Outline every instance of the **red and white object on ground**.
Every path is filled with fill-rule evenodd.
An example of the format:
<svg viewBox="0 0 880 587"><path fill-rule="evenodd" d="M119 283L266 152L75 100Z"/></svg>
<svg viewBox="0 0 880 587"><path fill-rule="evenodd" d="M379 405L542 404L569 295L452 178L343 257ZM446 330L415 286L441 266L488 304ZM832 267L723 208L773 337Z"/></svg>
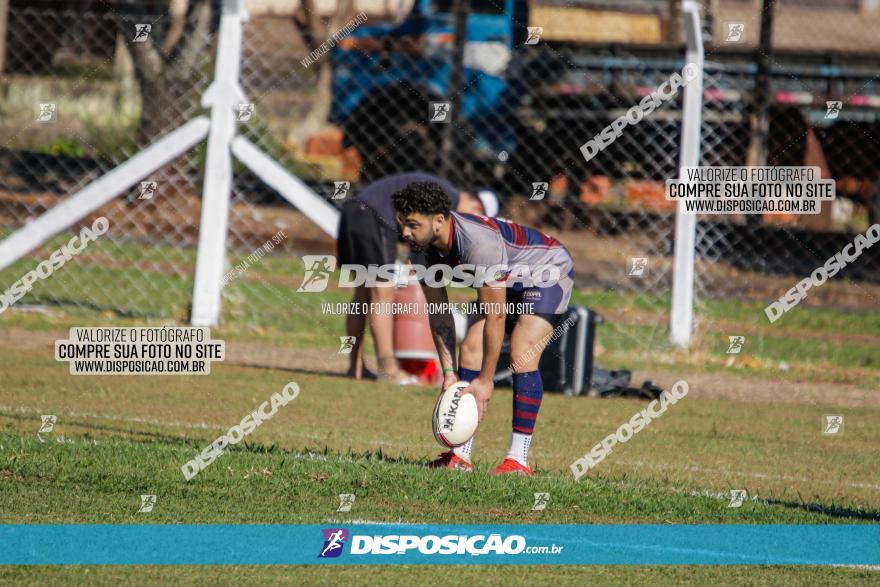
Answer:
<svg viewBox="0 0 880 587"><path fill-rule="evenodd" d="M459 382L450 386L440 394L435 405L432 420L432 429L435 437L442 446L453 448L465 444L474 434L479 424L477 402L473 395L461 393L465 388L469 386L469 382Z"/></svg>
<svg viewBox="0 0 880 587"><path fill-rule="evenodd" d="M430 359L399 359L398 362L402 370L409 374L417 376L421 384L430 385L439 385L443 379L437 361Z"/></svg>
<svg viewBox="0 0 880 587"><path fill-rule="evenodd" d="M394 318L394 353L402 369L408 373L418 376L421 382L428 385L439 384L441 380L437 360L436 350L431 331L428 315L420 311L412 313L395 313ZM412 282L406 286L396 288L394 302L402 307L414 307L422 309L427 300L417 282Z"/></svg>
<svg viewBox="0 0 880 587"><path fill-rule="evenodd" d="M418 376L422 383L428 385L439 385L442 381L443 377L437 355L428 315L422 311L427 302L420 285L413 280L405 286L398 286L395 291L394 301L398 308L416 308L420 311L394 314L394 338L393 343L394 353L402 369L408 373ZM453 312L457 342L463 341L467 328L467 318L463 313ZM402 265L399 270L404 271L406 267Z"/></svg>

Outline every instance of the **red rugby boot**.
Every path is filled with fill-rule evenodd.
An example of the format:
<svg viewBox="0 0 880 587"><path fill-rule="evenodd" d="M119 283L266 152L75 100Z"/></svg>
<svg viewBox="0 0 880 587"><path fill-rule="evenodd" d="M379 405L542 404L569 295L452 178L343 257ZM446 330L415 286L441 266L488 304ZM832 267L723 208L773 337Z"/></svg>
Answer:
<svg viewBox="0 0 880 587"><path fill-rule="evenodd" d="M454 452L450 450L442 454L428 465L429 468L444 468L457 469L469 472L471 472L473 468L472 464L465 460L457 456Z"/></svg>
<svg viewBox="0 0 880 587"><path fill-rule="evenodd" d="M508 457L496 468L492 472L493 475L513 474L518 474L526 476L535 476L535 474L531 468L523 465L514 459Z"/></svg>

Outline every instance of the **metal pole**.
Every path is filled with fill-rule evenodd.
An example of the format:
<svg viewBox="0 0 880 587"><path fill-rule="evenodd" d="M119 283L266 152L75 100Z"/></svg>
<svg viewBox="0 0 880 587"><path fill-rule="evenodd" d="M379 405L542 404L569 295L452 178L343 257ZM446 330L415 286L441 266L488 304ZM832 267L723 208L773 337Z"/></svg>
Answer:
<svg viewBox="0 0 880 587"><path fill-rule="evenodd" d="M0 0L0 74L3 73L5 65L5 54L7 35L7 27L9 7L9 0Z"/></svg>
<svg viewBox="0 0 880 587"><path fill-rule="evenodd" d="M458 148L460 140L456 131L459 120L463 121L461 110L462 99L461 90L463 84L464 62L464 49L467 39L467 18L469 10L469 0L453 0L454 28L454 38L449 83L447 90L447 95L449 99L452 119L443 129L442 153L443 161L443 174L456 185L461 185L463 180L461 167L464 161L457 155L461 152Z"/></svg>
<svg viewBox="0 0 880 587"><path fill-rule="evenodd" d="M756 83L754 97L754 112L751 127L750 166L765 166L767 159L767 142L769 131L770 75L771 63L773 59L772 33L775 8L775 0L764 0L761 15L761 25L759 41L755 56L757 66ZM761 216L753 216L759 220Z"/></svg>
<svg viewBox="0 0 880 587"><path fill-rule="evenodd" d="M675 223L674 266L670 323L670 342L685 349L689 344L693 328L695 241L696 214L684 212L684 202L679 200ZM679 162L679 178L686 178L681 168L700 166L704 58L703 44L698 3L692 0L685 0L682 4L686 42L686 62L697 64L699 72L698 76L685 86L682 119L682 139Z"/></svg>

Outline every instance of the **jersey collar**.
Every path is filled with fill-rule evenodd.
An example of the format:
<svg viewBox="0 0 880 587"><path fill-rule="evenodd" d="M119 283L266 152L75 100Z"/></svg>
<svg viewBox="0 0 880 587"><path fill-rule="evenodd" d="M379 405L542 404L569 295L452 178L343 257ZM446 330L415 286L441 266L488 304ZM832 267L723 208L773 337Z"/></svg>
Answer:
<svg viewBox="0 0 880 587"><path fill-rule="evenodd" d="M455 221L453 216L450 211L449 221L450 219L449 226L448 241L449 245L448 249L446 253L441 252L440 248L432 247L436 254L442 258L447 258L451 256L455 248Z"/></svg>
<svg viewBox="0 0 880 587"><path fill-rule="evenodd" d="M449 233L448 237L449 247L449 252L451 253L455 247L455 220L452 212L450 212Z"/></svg>

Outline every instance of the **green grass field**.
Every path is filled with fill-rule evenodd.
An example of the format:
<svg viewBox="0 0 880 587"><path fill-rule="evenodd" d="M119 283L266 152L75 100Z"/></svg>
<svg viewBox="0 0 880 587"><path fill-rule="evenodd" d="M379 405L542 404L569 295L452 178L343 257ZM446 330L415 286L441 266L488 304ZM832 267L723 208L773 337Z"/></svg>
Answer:
<svg viewBox="0 0 880 587"><path fill-rule="evenodd" d="M610 368L635 368L637 383L648 377L667 387L681 378L689 382L691 393L576 484L568 466L645 405L639 400L605 400L545 394L532 451L537 478L493 478L486 473L503 458L509 440L511 390L499 388L476 439L474 475L428 470L423 466L440 451L428 429L436 388L401 387L343 379L345 358L337 354L342 317L320 315L321 301L347 301L348 293L334 289L321 296L292 296L303 270L288 258L266 258L232 286L223 325L211 334L227 343L228 360L213 365L211 376L72 376L54 357L52 344L74 326L162 324L181 319L181 295L190 285L151 277L149 287L165 292L139 311L110 312L114 300L144 289L136 271L74 262L0 317L0 522L5 523L321 523L383 522L514 523L877 523L880 519L880 481L877 457L880 439L880 314L802 307L771 328L757 304L703 301L700 335L690 354L677 351L665 344L663 304L630 294L582 290L573 299L606 314L610 322L599 329L599 363ZM460 568L442 575L444 584L496 584L515 578L537 583L668 584L876 584L878 571L846 568L744 567L547 567ZM341 581L405 584L440 581L434 567L235 567L225 570L197 567L1 568L0 583L133 584L152 583L207 584L248 580L271 584L337 584ZM291 380L301 386L300 396L189 482L184 481L179 467ZM846 426L840 436L821 435L824 414L843 414ZM726 356L728 334L745 334L748 343L740 356ZM42 413L58 415L54 433L36 439ZM109 270L124 288L92 293L88 284L105 282ZM747 489L751 498L740 508L728 508L730 489ZM534 492L550 492L551 502L544 512L531 511ZM140 494L158 495L153 513L137 513ZM339 493L357 495L351 513L337 513ZM94 300L87 308L64 305L64 298ZM21 266L0 275L9 284L26 269ZM42 302L48 310L24 311L27 303ZM284 284L270 276L290 276Z"/></svg>

